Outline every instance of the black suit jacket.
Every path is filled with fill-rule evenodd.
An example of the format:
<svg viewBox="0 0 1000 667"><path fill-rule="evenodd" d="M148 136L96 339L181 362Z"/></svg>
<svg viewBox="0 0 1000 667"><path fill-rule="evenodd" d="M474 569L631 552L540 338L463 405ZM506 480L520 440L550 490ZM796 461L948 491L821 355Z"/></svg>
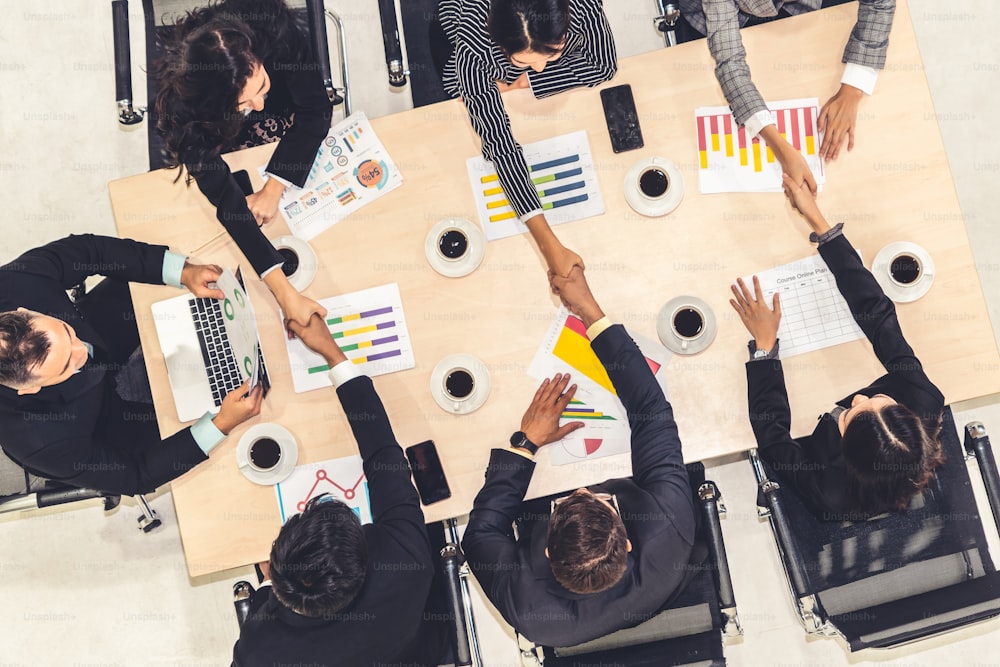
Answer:
<svg viewBox="0 0 1000 667"><path fill-rule="evenodd" d="M761 457L773 467L782 481L791 484L813 510L828 519L837 520L858 509L848 490L846 465L842 455L841 436L837 422L829 413L822 415L812 434L795 440L790 434L791 416L781 362L776 359L752 361L746 363L750 419ZM887 297L845 236L839 236L820 246L819 252L835 277L839 289L858 324L872 344L874 352L888 372L869 385L838 401L838 405L846 408L855 394L870 396L879 393L886 394L915 412L932 428L936 427L944 406L944 396L926 375L919 361L903 336L892 301Z"/></svg>
<svg viewBox="0 0 1000 667"><path fill-rule="evenodd" d="M11 458L40 475L71 485L130 495L149 491L177 477L207 458L186 428L161 442L152 408L122 401L115 391L113 369L131 353L134 345L123 351L115 329L135 325L130 302L122 316L132 322L90 322L69 299L65 291L91 275L102 274L113 280L162 284L162 262L167 247L92 235L75 235L29 251L0 269L0 312L23 307L63 320L73 327L80 339L94 346L94 357L76 374L60 384L43 388L36 394L19 396L16 391L0 385L0 443Z"/></svg>
<svg viewBox="0 0 1000 667"><path fill-rule="evenodd" d="M289 49L284 48L281 53L261 55L271 81L271 88L265 103L265 112L294 116L293 123L279 142L267 167L267 171L299 187L304 185L321 143L331 127L332 107L318 70L312 62L290 61L285 54ZM282 258L258 226L246 203L245 196L221 156L216 156L199 165L186 165L203 193L216 208L217 217L258 274L282 262ZM251 29L256 36L269 29L267 18L259 10L249 12ZM300 27L291 33L296 39L306 41L306 28ZM240 14L240 3L229 2L233 11ZM309 46L303 46L304 52L309 53Z"/></svg>
<svg viewBox="0 0 1000 667"><path fill-rule="evenodd" d="M547 521L533 521L530 530L515 541L512 529L536 464L511 450L493 449L484 487L476 497L462 544L469 563L487 596L508 623L532 641L549 646L570 646L637 624L662 607L679 589L685 580L695 534L694 505L673 413L641 352L620 324L603 331L591 344L606 369L628 414L631 429L633 478L609 480L590 489L615 493L632 547L625 576L608 591L583 596L566 590L555 580L545 554Z"/></svg>
<svg viewBox="0 0 1000 667"><path fill-rule="evenodd" d="M434 565L417 493L411 484L409 466L395 438L383 406L369 378L364 376L346 382L336 389L363 458L374 523L363 526L369 557L366 580L356 600L332 619L313 619L296 614L282 605L265 585L251 599L251 611L234 649L234 664L241 666L287 664L357 667L384 663L423 664L422 644L434 644L424 633L433 633L423 615L434 574Z"/></svg>

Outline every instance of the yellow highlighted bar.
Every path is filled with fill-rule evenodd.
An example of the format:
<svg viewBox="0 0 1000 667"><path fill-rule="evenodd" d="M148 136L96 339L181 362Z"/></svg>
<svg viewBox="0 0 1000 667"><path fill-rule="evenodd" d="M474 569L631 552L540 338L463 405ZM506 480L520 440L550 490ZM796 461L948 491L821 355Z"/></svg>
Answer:
<svg viewBox="0 0 1000 667"><path fill-rule="evenodd" d="M734 155L733 140L732 134L726 134L725 137L726 157L731 157Z"/></svg>
<svg viewBox="0 0 1000 667"><path fill-rule="evenodd" d="M502 199L503 200L498 200L490 202L487 202L486 207L488 209L500 208L501 207L508 206L509 204L508 200Z"/></svg>
<svg viewBox="0 0 1000 667"><path fill-rule="evenodd" d="M768 163L773 163L774 161L774 155L772 149L768 146L766 149L766 158Z"/></svg>
<svg viewBox="0 0 1000 667"><path fill-rule="evenodd" d="M483 191L484 196L491 196L499 194L502 194L502 188L498 187L492 188Z"/></svg>
<svg viewBox="0 0 1000 667"><path fill-rule="evenodd" d="M494 215L489 217L489 222L497 222L517 217L516 214L513 210L507 212Z"/></svg>
<svg viewBox="0 0 1000 667"><path fill-rule="evenodd" d="M370 326L361 327L351 330L347 330L333 334L333 338L341 338L376 331L378 330L377 325L368 325Z"/></svg>
<svg viewBox="0 0 1000 667"><path fill-rule="evenodd" d="M699 151L700 161L700 169L708 169L708 160L706 151Z"/></svg>
<svg viewBox="0 0 1000 667"><path fill-rule="evenodd" d="M748 166L748 159L747 150L744 146L739 149L740 157L740 166Z"/></svg>
<svg viewBox="0 0 1000 667"><path fill-rule="evenodd" d="M485 183L498 181L498 174L494 174L482 177L481 178L481 183Z"/></svg>
<svg viewBox="0 0 1000 667"><path fill-rule="evenodd" d="M719 135L715 133L711 134L712 142L712 150L716 152L720 150Z"/></svg>
<svg viewBox="0 0 1000 667"><path fill-rule="evenodd" d="M806 151L808 155L812 155L815 153L814 138L815 137L807 135L806 138Z"/></svg>
<svg viewBox="0 0 1000 667"><path fill-rule="evenodd" d="M753 142L753 147L754 169L755 172L762 172L761 153L760 146L759 142Z"/></svg>

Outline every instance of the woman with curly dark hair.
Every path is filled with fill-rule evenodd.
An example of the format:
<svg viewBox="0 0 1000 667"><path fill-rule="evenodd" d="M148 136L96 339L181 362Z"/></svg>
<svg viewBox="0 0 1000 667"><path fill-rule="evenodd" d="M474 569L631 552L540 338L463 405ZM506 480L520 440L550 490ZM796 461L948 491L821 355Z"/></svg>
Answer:
<svg viewBox="0 0 1000 667"><path fill-rule="evenodd" d="M225 0L193 11L180 18L164 44L165 56L152 65L150 73L158 83L153 117L164 140L164 156L169 166L184 168L216 209L218 218L272 292L287 316L305 325L313 313L326 313L319 304L295 291L281 270L282 258L259 228L276 216L279 199L288 185L303 186L319 147L331 126L332 107L309 48L307 27L299 25L283 0ZM267 181L259 191L244 197L221 153L281 139L267 167Z"/></svg>
<svg viewBox="0 0 1000 667"><path fill-rule="evenodd" d="M781 316L780 300L776 292L769 308L755 275L753 291L739 279L730 302L753 337L750 346L751 359L746 365L750 419L761 458L772 465L780 480L792 486L823 520L852 520L907 508L913 498L924 490L943 460L939 436L945 397L928 377L902 333L893 303L884 293L838 225L830 229L807 185L797 184L786 174L784 178L785 193L813 230L810 236L835 278L839 290L887 373L866 387L837 402L830 411L822 415L811 436L793 439L790 433L791 414L778 349L777 331Z"/></svg>

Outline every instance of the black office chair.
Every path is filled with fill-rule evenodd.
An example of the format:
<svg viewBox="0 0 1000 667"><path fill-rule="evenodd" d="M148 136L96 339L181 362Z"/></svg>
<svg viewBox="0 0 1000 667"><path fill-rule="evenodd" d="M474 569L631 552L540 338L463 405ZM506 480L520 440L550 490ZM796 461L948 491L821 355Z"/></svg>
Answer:
<svg viewBox="0 0 1000 667"><path fill-rule="evenodd" d="M699 513L699 524L695 547L689 566L693 574L679 594L654 616L640 624L576 646L564 647L537 646L518 634L522 666L567 667L608 665L618 667L667 667L696 664L717 667L725 665L723 638L742 635L721 527L720 516L726 512L717 484L706 480L703 464L688 464L689 477ZM528 502L522 508L522 514L547 523L553 496Z"/></svg>
<svg viewBox="0 0 1000 667"><path fill-rule="evenodd" d="M780 480L753 449L749 455L759 485L758 510L761 517L768 517L796 610L807 632L844 639L850 651L897 646L1000 615L1000 579L990 555L964 455L950 408L946 408L941 436L945 460L931 485L904 511L855 522L825 522L818 519L793 492L782 488ZM1000 525L997 501L1000 497L1000 479L984 427L976 421L966 427L966 450L978 459L995 520Z"/></svg>
<svg viewBox="0 0 1000 667"><path fill-rule="evenodd" d="M309 27L313 56L320 69L329 99L334 105L344 103L345 116L352 113L347 62L346 39L343 23L337 14L325 8L323 0L286 0L293 11L303 17ZM147 108L134 106L131 71L130 41L127 0L112 0L114 42L116 102L119 122L124 125L134 125L142 122ZM152 63L162 55L161 43L163 34L169 30L177 16L190 9L206 4L205 0L142 0L146 43L146 63ZM334 22L337 31L341 70L342 88L335 88L332 80L326 24L324 17ZM162 155L162 141L153 121L148 127L150 171L164 167ZM147 101L155 99L157 91L153 80L147 76Z"/></svg>
<svg viewBox="0 0 1000 667"><path fill-rule="evenodd" d="M461 550L456 519L449 519L444 522L445 534L445 543L440 550L439 573L444 590L439 592L445 599L450 615L452 660L449 664L459 667L483 666L475 630L475 623L467 580L470 574ZM238 623L241 627L250 614L250 599L255 589L249 582L242 580L233 585L233 600ZM257 568L259 582L261 578L260 568Z"/></svg>

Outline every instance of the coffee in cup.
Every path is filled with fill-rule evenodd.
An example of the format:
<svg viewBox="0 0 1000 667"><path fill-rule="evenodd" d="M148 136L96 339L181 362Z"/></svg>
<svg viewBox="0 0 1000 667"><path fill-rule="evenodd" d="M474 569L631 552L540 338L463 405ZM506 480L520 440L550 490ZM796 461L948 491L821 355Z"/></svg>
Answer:
<svg viewBox="0 0 1000 667"><path fill-rule="evenodd" d="M692 305L688 304L679 307L675 309L671 317L671 326L676 336L681 339L681 349L686 350L690 342L699 338L705 332L705 318L703 313L699 309Z"/></svg>
<svg viewBox="0 0 1000 667"><path fill-rule="evenodd" d="M444 385L444 390L449 397L458 401L464 400L471 396L475 388L475 378L469 371L463 368L455 368L445 374Z"/></svg>
<svg viewBox="0 0 1000 667"><path fill-rule="evenodd" d="M456 261L462 258L467 252L469 244L468 238L464 232L456 228L451 228L444 231L438 238L438 250L440 255L445 259L451 261Z"/></svg>
<svg viewBox="0 0 1000 667"><path fill-rule="evenodd" d="M298 254L290 248L284 247L280 247L276 249L283 259L283 263L281 268L282 272L286 277L292 275L298 270L300 262Z"/></svg>
<svg viewBox="0 0 1000 667"><path fill-rule="evenodd" d="M889 263L889 271L890 279L896 284L902 287L907 287L913 285L919 281L923 273L923 268L919 258L912 254L907 252L896 254Z"/></svg>
<svg viewBox="0 0 1000 667"><path fill-rule="evenodd" d="M251 466L260 471L268 471L274 468L279 462L281 458L281 448L278 442L272 438L266 436L255 439L251 444L249 448L249 459Z"/></svg>
<svg viewBox="0 0 1000 667"><path fill-rule="evenodd" d="M665 171L655 166L653 166L644 170L639 177L639 188L641 193L648 198L655 199L662 197L667 193L670 184L669 179Z"/></svg>

